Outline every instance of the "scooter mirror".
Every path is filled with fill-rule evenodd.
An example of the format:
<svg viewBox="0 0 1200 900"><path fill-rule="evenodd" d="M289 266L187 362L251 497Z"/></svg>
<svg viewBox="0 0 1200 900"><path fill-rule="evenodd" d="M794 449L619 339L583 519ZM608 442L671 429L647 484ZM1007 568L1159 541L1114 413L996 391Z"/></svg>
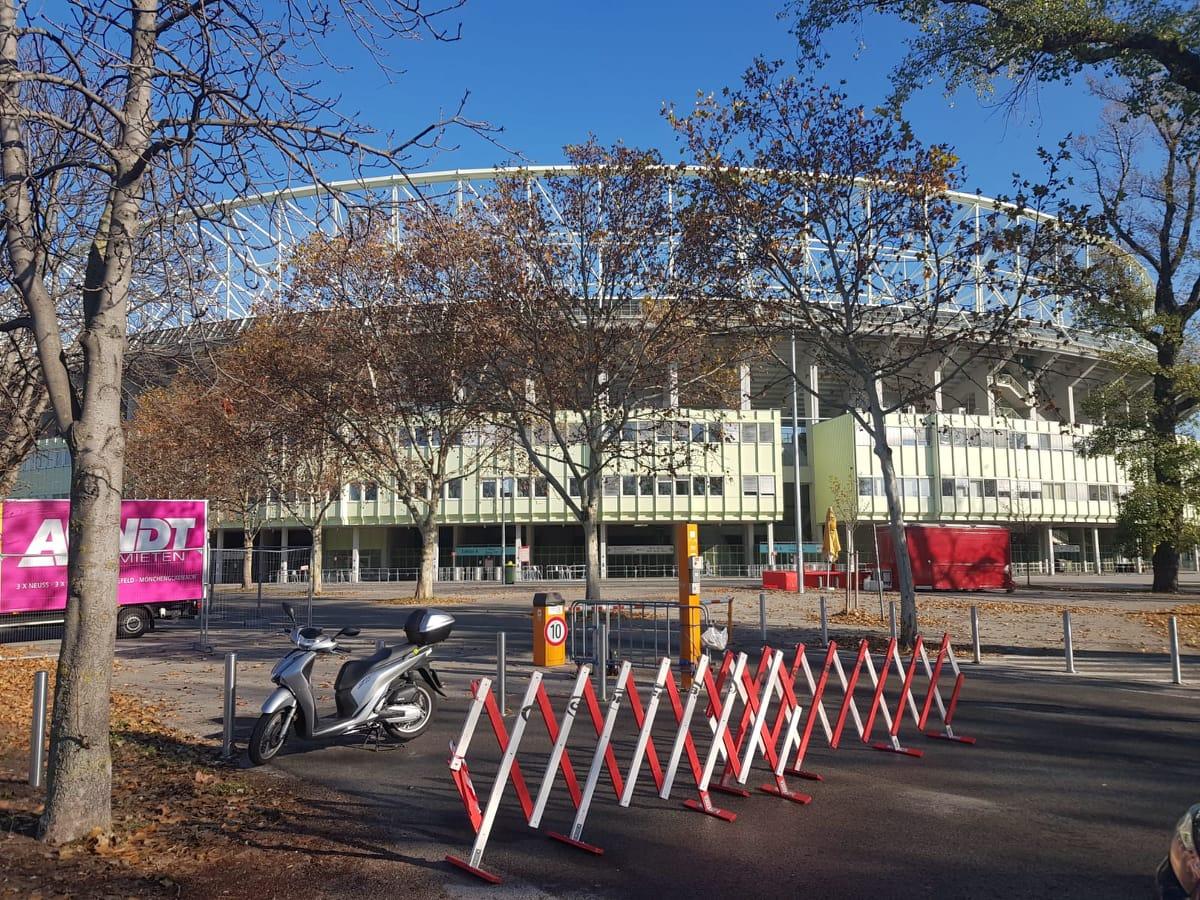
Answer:
<svg viewBox="0 0 1200 900"><path fill-rule="evenodd" d="M338 636L354 637L360 635L360 629L355 627L344 627L338 632Z"/></svg>
<svg viewBox="0 0 1200 900"><path fill-rule="evenodd" d="M294 610L291 604L283 601L282 606L284 612L294 625L296 622L296 618Z"/></svg>

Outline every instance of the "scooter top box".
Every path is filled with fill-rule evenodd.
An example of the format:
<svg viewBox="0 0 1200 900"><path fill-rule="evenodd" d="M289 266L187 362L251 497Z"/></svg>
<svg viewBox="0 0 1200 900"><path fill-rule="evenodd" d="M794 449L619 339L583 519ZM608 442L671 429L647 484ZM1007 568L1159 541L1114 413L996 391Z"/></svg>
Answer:
<svg viewBox="0 0 1200 900"><path fill-rule="evenodd" d="M435 609L421 608L413 611L408 617L404 628L407 640L415 646L423 646L436 643L444 640L448 637L454 624L454 617Z"/></svg>

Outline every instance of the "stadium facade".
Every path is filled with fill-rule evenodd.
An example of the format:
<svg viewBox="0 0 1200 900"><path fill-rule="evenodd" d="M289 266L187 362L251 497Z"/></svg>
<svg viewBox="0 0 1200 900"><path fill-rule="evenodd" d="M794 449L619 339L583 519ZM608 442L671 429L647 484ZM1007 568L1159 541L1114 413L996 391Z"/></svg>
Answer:
<svg viewBox="0 0 1200 900"><path fill-rule="evenodd" d="M1016 560L1043 569L1141 568L1141 561L1121 558L1112 539L1120 501L1130 485L1112 457L1084 457L1075 445L1094 428L1084 411L1087 394L1113 378L1103 360L1103 344L1054 311L1031 330L1032 338L1008 358L971 361L948 383L935 368L929 372L930 391L923 405L889 417L888 431L908 522L1007 525L1013 531ZM711 448L692 456L685 472L657 473L617 468L605 477L600 505L602 570L610 577L670 574L672 522L699 522L703 550L712 571L727 575L754 573L759 566L793 564L798 542L809 558L816 558L827 508L853 523L864 558L871 557L871 528L887 520L880 470L866 434L844 407L845 390L834 374L804 362L801 348L798 385L772 366L741 370L741 403L735 409L680 411L674 429L629 429L629 440L697 441ZM442 579L496 577L501 558L519 560L531 576L560 577L580 574L583 536L565 503L538 476L516 471L512 468L448 483L441 501L439 574ZM228 206L231 227L204 235L227 246L227 267L215 275L222 319L243 319L259 292L268 292L288 243L312 228L336 224L345 213L336 193L311 187L241 199ZM404 507L384 486L365 479L344 486L326 521L324 570L331 580L391 580L414 576L420 540ZM450 202L467 203L500 169L434 173L341 185L347 196L369 192L402 204L414 189L443 187ZM43 441L22 472L15 496L65 496L70 473L61 441ZM304 547L308 532L274 503L257 545L265 550ZM223 522L213 535L216 547L241 547L241 533ZM983 197L956 195L964 218L995 206ZM532 179L563 171L546 167L521 171Z"/></svg>

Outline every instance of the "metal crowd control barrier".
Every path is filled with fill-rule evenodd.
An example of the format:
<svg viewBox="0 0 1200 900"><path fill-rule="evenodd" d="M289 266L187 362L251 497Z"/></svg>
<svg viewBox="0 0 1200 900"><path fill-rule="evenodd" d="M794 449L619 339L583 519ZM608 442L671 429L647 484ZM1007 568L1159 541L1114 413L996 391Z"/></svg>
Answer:
<svg viewBox="0 0 1200 900"><path fill-rule="evenodd" d="M602 715L586 663L580 667L559 725L539 671L533 673L509 733L492 692L492 681L485 677L472 685L472 702L458 740L450 744L449 768L475 834L468 859L447 855L446 861L490 883L500 883L500 877L482 868L482 858L510 778L527 823L533 830L541 827L558 773L562 771L574 812L568 835L547 831L549 838L599 856L604 850L583 840L583 831L605 768L620 810L631 806L642 766L648 763L659 799L669 799L685 754L699 799L684 801L686 807L732 823L739 815L712 805L710 790L750 798L745 786L760 750L773 779L759 790L805 806L813 797L790 789L784 772L817 781L823 778L802 768L816 722L820 720L829 748L836 749L849 714L862 741L869 744L876 714L883 716L891 742L872 745L919 757L899 744L898 735L906 704L923 732L935 707L941 716L944 731L924 734L971 744L975 739L954 735L951 725L964 678L946 635L933 665L919 638L906 668L893 641L888 644L881 672L877 672L867 641L862 641L849 678L832 641L815 676L803 645L798 645L789 665L783 652L764 646L756 670L751 674L745 653L725 653L715 678L708 654L699 659L695 675L682 700L671 673L672 657L661 657L645 707L641 702L630 659L621 661L612 695ZM485 711L502 754L486 805L481 807L469 774L466 757L480 719ZM539 712L552 745L536 799L532 799L517 757L530 718ZM598 738L582 790L566 747L579 707L585 706ZM665 770L651 735L665 692L677 726ZM625 705L631 710L636 735L630 764L623 778L613 748ZM708 696L704 719L711 736L703 764L692 731L701 690ZM872 703L865 725L854 703L855 687L864 668L871 680ZM834 678L843 695L835 726L831 725L822 701ZM894 665L904 677L892 719L885 696L889 671ZM948 707L937 688L940 674L947 662L956 678ZM918 665L929 682L920 713L913 692Z"/></svg>
<svg viewBox="0 0 1200 900"><path fill-rule="evenodd" d="M603 601L581 600L571 604L567 611L570 658L578 664L588 662L599 668L601 660L627 660L637 667L654 667L662 657L679 658L679 603L674 601L638 600ZM711 623L710 609L711 601L703 601L700 607L701 631L708 629ZM607 649L598 646L602 628L607 628L608 640ZM729 598L716 602L729 603Z"/></svg>

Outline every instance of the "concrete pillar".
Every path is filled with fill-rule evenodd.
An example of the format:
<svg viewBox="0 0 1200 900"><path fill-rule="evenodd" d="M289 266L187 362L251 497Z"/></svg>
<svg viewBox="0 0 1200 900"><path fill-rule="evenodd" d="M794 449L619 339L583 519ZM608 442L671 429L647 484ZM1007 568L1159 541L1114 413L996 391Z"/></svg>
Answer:
<svg viewBox="0 0 1200 900"><path fill-rule="evenodd" d="M285 583L288 579L288 528L284 525L280 530L280 542L281 560L278 579L281 583Z"/></svg>
<svg viewBox="0 0 1200 900"><path fill-rule="evenodd" d="M525 545L529 548L530 560L532 564L534 543L534 527L532 523L524 525L524 531Z"/></svg>
<svg viewBox="0 0 1200 900"><path fill-rule="evenodd" d="M1067 400L1068 422L1071 426L1077 424L1076 414L1075 395L1074 384L1067 385Z"/></svg>
<svg viewBox="0 0 1200 900"><path fill-rule="evenodd" d="M668 406L673 409L679 407L680 403L678 380L678 369L676 365L670 365L668 372Z"/></svg>
<svg viewBox="0 0 1200 900"><path fill-rule="evenodd" d="M934 369L933 374L933 399L935 412L941 413L943 409L942 378L942 369L939 367Z"/></svg>
<svg viewBox="0 0 1200 900"><path fill-rule="evenodd" d="M743 548L744 546L744 561L747 566L755 564L755 552L754 541L755 525L752 521L744 524Z"/></svg>
<svg viewBox="0 0 1200 900"><path fill-rule="evenodd" d="M1101 574L1100 533L1099 528L1093 528L1093 544L1095 553L1096 565L1096 573Z"/></svg>
<svg viewBox="0 0 1200 900"><path fill-rule="evenodd" d="M354 525L351 530L352 545L351 550L351 564L350 581L357 584L360 580L360 526Z"/></svg>
<svg viewBox="0 0 1200 900"><path fill-rule="evenodd" d="M810 390L807 395L805 404L808 422L810 426L820 419L820 406L818 394L819 390L819 377L818 368L815 364L809 366L808 386Z"/></svg>
<svg viewBox="0 0 1200 900"><path fill-rule="evenodd" d="M600 523L598 527L599 553L600 572L601 578L607 578L608 574L607 567L607 523Z"/></svg>
<svg viewBox="0 0 1200 900"><path fill-rule="evenodd" d="M739 390L740 410L745 411L750 410L751 406L750 400L751 390L751 372L749 364L743 364L739 366Z"/></svg>
<svg viewBox="0 0 1200 900"><path fill-rule="evenodd" d="M1055 563L1054 538L1052 526L1046 526L1047 556L1050 574L1054 573L1056 568Z"/></svg>
<svg viewBox="0 0 1200 900"><path fill-rule="evenodd" d="M1193 548L1194 566L1194 570L1198 573L1200 573L1200 546Z"/></svg>
<svg viewBox="0 0 1200 900"><path fill-rule="evenodd" d="M1031 379L1027 383L1027 395L1029 406L1029 418L1032 422L1040 420L1036 390L1036 382Z"/></svg>
<svg viewBox="0 0 1200 900"><path fill-rule="evenodd" d="M440 527L439 530L439 537L434 546L434 558L433 562L434 580L436 582L440 580L439 574L440 562Z"/></svg>
<svg viewBox="0 0 1200 900"><path fill-rule="evenodd" d="M774 522L768 522L766 534L767 544L767 565L774 569L776 561L776 556L774 534Z"/></svg>
<svg viewBox="0 0 1200 900"><path fill-rule="evenodd" d="M516 572L519 574L522 564L520 560L521 556L521 548L523 544L523 528L525 527L520 524L514 524L514 552L513 561L516 568Z"/></svg>

